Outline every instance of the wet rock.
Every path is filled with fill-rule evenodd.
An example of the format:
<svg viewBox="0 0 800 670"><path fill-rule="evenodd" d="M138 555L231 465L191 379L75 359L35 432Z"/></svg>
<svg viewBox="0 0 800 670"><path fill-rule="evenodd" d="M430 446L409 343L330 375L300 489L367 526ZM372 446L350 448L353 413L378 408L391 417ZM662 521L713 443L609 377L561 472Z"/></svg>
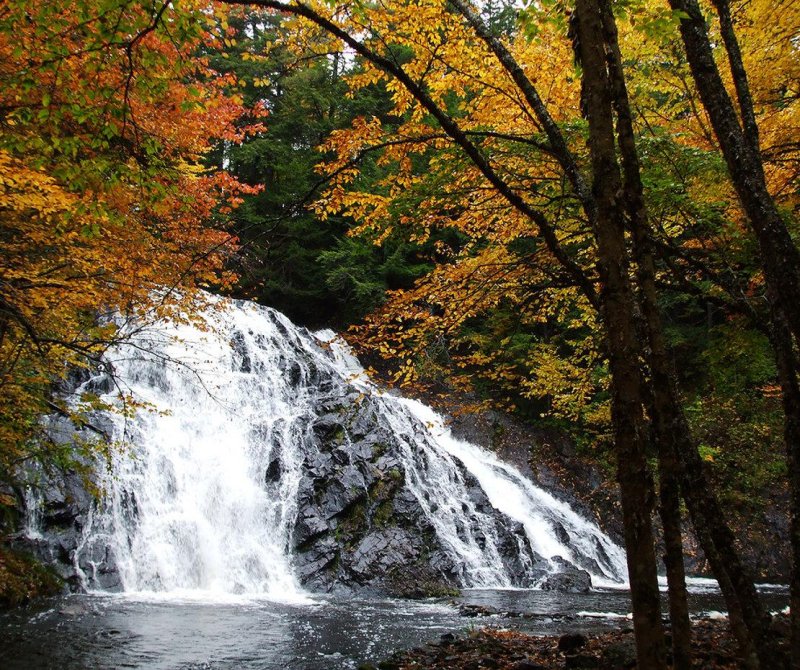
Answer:
<svg viewBox="0 0 800 670"><path fill-rule="evenodd" d="M316 479L324 479L329 475L333 468L331 455L327 453L318 452L306 455L304 462L305 467L304 470L306 475Z"/></svg>
<svg viewBox="0 0 800 670"><path fill-rule="evenodd" d="M316 506L309 506L303 508L294 527L293 540L295 548L301 547L312 539L329 532L330 528L324 519Z"/></svg>
<svg viewBox="0 0 800 670"><path fill-rule="evenodd" d="M500 537L499 550L505 568L515 584L525 587L532 587L549 571L549 563L532 551L522 524L510 520L500 529ZM535 566L532 571L530 566Z"/></svg>
<svg viewBox="0 0 800 670"><path fill-rule="evenodd" d="M114 382L111 376L107 374L99 374L88 380L83 387L86 392L101 395L109 393L115 389Z"/></svg>
<svg viewBox="0 0 800 670"><path fill-rule="evenodd" d="M41 519L43 527L48 530L55 527L68 527L72 525L76 518L87 513L93 504L94 499L88 491L84 481L80 476L74 473L67 473L60 481L56 481L44 488L42 496L41 513Z"/></svg>
<svg viewBox="0 0 800 670"><path fill-rule="evenodd" d="M335 540L330 537L326 537L305 551L296 555L294 560L294 564L297 576L302 583L311 583L321 575L337 558L339 547ZM323 578L322 581L328 581Z"/></svg>
<svg viewBox="0 0 800 670"><path fill-rule="evenodd" d="M122 584L114 554L103 539L94 539L85 543L79 556L78 564L79 572L74 575L75 579L82 578L89 589L96 589L115 592L121 590Z"/></svg>
<svg viewBox="0 0 800 670"><path fill-rule="evenodd" d="M304 375L303 367L300 363L295 361L290 364L286 373L290 385L295 387L298 386L303 379Z"/></svg>
<svg viewBox="0 0 800 670"><path fill-rule="evenodd" d="M343 424L341 415L334 413L328 413L319 417L315 420L312 428L315 435L323 444L331 441L338 435L343 435L345 429Z"/></svg>
<svg viewBox="0 0 800 670"><path fill-rule="evenodd" d="M354 503L366 497L366 482L358 469L352 466L347 466L338 473L333 481L329 483L321 499L320 506L327 519L331 518L341 514L351 507Z"/></svg>
<svg viewBox="0 0 800 670"><path fill-rule="evenodd" d="M587 572L581 570L577 570L573 573L558 573L548 576L541 585L542 590L549 591L557 591L569 593L588 593L591 589L591 578Z"/></svg>
<svg viewBox="0 0 800 670"><path fill-rule="evenodd" d="M441 549L432 550L428 546L429 556L427 563L430 569L438 574L442 575L442 578L454 584L459 583L460 567L449 553Z"/></svg>
<svg viewBox="0 0 800 670"><path fill-rule="evenodd" d="M89 584L90 588L100 590L111 592L118 592L122 590L123 585L120 576L115 568L113 571L97 571L92 577Z"/></svg>
<svg viewBox="0 0 800 670"><path fill-rule="evenodd" d="M413 519L413 517L419 513L419 503L411 491L404 487L395 497L393 503L394 515L400 518ZM391 472L397 472L400 477L399 470L389 471L392 477Z"/></svg>
<svg viewBox="0 0 800 670"><path fill-rule="evenodd" d="M419 555L418 546L420 542L401 529L393 528L382 531L372 532L363 539L353 554L350 566L351 570L358 575L378 574L383 575L387 574L395 567L415 562Z"/></svg>
<svg viewBox="0 0 800 670"><path fill-rule="evenodd" d="M542 590L549 591L557 591L571 593L586 593L590 591L592 587L591 577L589 573L572 565L561 559L556 559L557 564L560 571L550 575L542 582L541 586Z"/></svg>
<svg viewBox="0 0 800 670"><path fill-rule="evenodd" d="M234 360L238 361L238 368L240 372L247 373L251 372L252 368L252 361L248 352L248 347L245 339L245 335L242 332L238 331L233 334L231 341L231 346L236 355Z"/></svg>
<svg viewBox="0 0 800 670"><path fill-rule="evenodd" d="M569 534L561 523L557 522L553 525L556 536L562 544L569 546L571 542Z"/></svg>
<svg viewBox="0 0 800 670"><path fill-rule="evenodd" d="M338 447L332 451L332 456L333 460L336 465L343 466L351 463L351 452L347 444L342 446Z"/></svg>
<svg viewBox="0 0 800 670"><path fill-rule="evenodd" d="M387 591L392 596L412 599L456 597L461 594L454 581L437 572L420 560L416 564L396 566L391 572L387 584ZM446 634L441 637L443 641L447 640L447 636L453 634Z"/></svg>
<svg viewBox="0 0 800 670"><path fill-rule="evenodd" d="M466 604L459 607L459 615L463 617L470 617L468 618L480 617L493 616L498 614L500 611L493 607L471 604Z"/></svg>
<svg viewBox="0 0 800 670"><path fill-rule="evenodd" d="M87 607L82 604L68 604L58 609L58 613L62 615L71 616L80 616L87 613L88 611Z"/></svg>
<svg viewBox="0 0 800 670"><path fill-rule="evenodd" d="M274 483L280 480L282 472L282 466L279 458L275 457L270 462L265 471L265 483Z"/></svg>
<svg viewBox="0 0 800 670"><path fill-rule="evenodd" d="M368 440L358 440L349 445L348 451L351 462L358 463L362 463L371 462L374 456L373 443ZM378 442L379 446L384 443Z"/></svg>

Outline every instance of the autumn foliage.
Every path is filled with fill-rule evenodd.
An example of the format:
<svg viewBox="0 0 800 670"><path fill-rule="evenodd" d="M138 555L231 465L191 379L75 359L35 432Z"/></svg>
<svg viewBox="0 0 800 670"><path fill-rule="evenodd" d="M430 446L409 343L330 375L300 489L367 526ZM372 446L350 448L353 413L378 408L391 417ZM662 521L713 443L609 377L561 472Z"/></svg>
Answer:
<svg viewBox="0 0 800 670"><path fill-rule="evenodd" d="M486 178L413 95L380 65L362 61L347 78L352 92L381 81L394 97L394 116L387 121L366 117L329 137L322 149L337 156L318 167L330 180L326 193L314 206L321 217L342 213L358 222L350 233L371 238L376 245L397 234L420 244L442 230L455 231L448 243L439 242L430 259L437 267L411 290L391 292L384 307L354 331L354 341L383 354L394 366L393 382L407 383L443 379L469 388L478 379L490 383L497 401L510 405L532 402L540 409L602 433L608 425L608 379L595 311L528 220ZM717 144L683 56L677 28L680 16L664 3L634 2L620 5L619 28L639 136L648 206L658 247L668 258L659 267L659 282L674 294L692 295L722 305L731 320L758 309L764 287L742 211L719 156ZM323 17L402 68L437 105L446 110L504 180L529 205L547 215L561 245L594 283L596 254L590 226L539 122L513 80L479 37L445 1L421 0L413 2L313 6ZM790 3L751 2L737 6L736 20L751 78L770 189L787 212L798 207L800 97L796 88L798 14ZM521 11L517 27L499 36L535 85L583 170L588 170L587 127L581 107L580 69L575 65L563 3L545 3ZM341 43L313 24L300 21L286 42L321 51L341 49ZM360 176L359 165L376 158L388 173L378 186ZM723 74L727 69L723 53L719 54Z"/></svg>
<svg viewBox="0 0 800 670"><path fill-rule="evenodd" d="M0 479L12 482L18 467L34 459L51 466L67 458L41 436L39 416L44 411L78 412L79 407L53 395L58 381L86 366L94 365L118 332L110 316L157 315L180 308L189 313L195 287L226 287L233 279L225 260L236 250L236 240L225 229L227 215L253 187L244 187L223 171L204 168L205 153L218 141L235 142L260 127L260 109L245 111L231 90L233 82L209 70L201 51L224 38L224 31L201 4L184 3L179 12L169 4L97 0L51 3L21 0L3 3L0 13L0 397Z"/></svg>

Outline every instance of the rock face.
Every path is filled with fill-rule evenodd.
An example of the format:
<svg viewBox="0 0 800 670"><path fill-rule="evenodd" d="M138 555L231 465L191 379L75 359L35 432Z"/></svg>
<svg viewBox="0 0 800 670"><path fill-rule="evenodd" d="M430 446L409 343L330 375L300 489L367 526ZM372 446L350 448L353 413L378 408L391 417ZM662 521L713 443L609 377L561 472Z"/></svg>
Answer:
<svg viewBox="0 0 800 670"><path fill-rule="evenodd" d="M95 506L95 497L88 491L92 486L91 482L82 475L72 472L56 477L50 477L46 479L35 515L36 531L30 534L19 532L12 539L12 546L28 551L43 563L55 569L57 573L72 590L81 590L88 578L96 588L112 591L119 589L121 585L113 553L106 547L86 552L79 551L83 541L83 531Z"/></svg>
<svg viewBox="0 0 800 670"><path fill-rule="evenodd" d="M117 439L130 439L135 457L117 461L113 477L104 482L107 498L97 504L78 475L70 474L46 484L38 515L38 531L17 537L46 562L55 564L72 587L113 590L136 583L135 588L187 588L223 583L226 589L256 590L275 578L276 564L311 591L368 589L414 597L443 593L460 585L499 585L581 591L591 587L589 573L557 557L546 560L538 554L559 546L581 567L598 574L618 574L618 560L607 555L619 550L600 531L532 486L520 473L469 444L467 449L429 428L439 418L407 402L385 397L370 385L352 380L358 364L272 311L239 303L211 328L183 329L179 352L175 336L147 340L108 363L160 411L138 416L122 427L108 416L90 417ZM193 373L163 363L198 350L211 366L199 385ZM101 373L79 382L99 394L113 387ZM257 547L233 545L256 525ZM53 423L61 441L75 439L68 426ZM597 548L577 548L576 536L596 539ZM498 512L504 497L513 499L512 512ZM209 398L209 388L216 389L228 406ZM196 573L195 582L175 578ZM145 575L137 571L141 565L153 566ZM253 502L246 509L237 500Z"/></svg>
<svg viewBox="0 0 800 670"><path fill-rule="evenodd" d="M459 584L461 569L441 541L415 495L406 485L406 474L402 460L397 454L396 435L378 419L378 411L370 397L344 398L334 394L322 401L320 414L311 427L318 440L306 456L298 497L298 512L293 534L292 560L297 575L304 586L318 592L346 588L368 587L400 595L416 597L448 591ZM513 537L522 530L513 527L505 539L507 567L522 579L518 544ZM491 508L480 487L474 484L474 494L479 510L490 512Z"/></svg>
<svg viewBox="0 0 800 670"><path fill-rule="evenodd" d="M321 399L320 412L309 427L315 437L306 444L290 550L292 566L301 584L311 591L326 592L367 588L404 597L423 597L450 594L460 583L461 567L443 544L417 498L408 487L402 460L396 454L396 436L378 420L370 397L340 396L334 390L329 397ZM14 543L55 568L71 589L88 588L113 591L122 587L112 549L97 540L85 544L84 531L99 502L87 489L95 486L74 472L47 481L36 514L37 533L16 535ZM519 524L508 522L501 544L506 569L519 584L530 585L547 574L547 564L532 553L520 554L523 532ZM465 473L477 509L486 514L496 514L479 485ZM265 487L278 489L282 474L282 463L276 457L265 467ZM563 581L553 581L548 588L574 589L575 581L565 575ZM136 500L132 497L123 505L132 519L136 519ZM541 562L541 568L531 573L530 562Z"/></svg>
<svg viewBox="0 0 800 670"><path fill-rule="evenodd" d="M366 396L342 396L338 387L320 399L319 413L309 427L314 437L305 444L290 551L292 567L301 584L311 591L326 592L366 588L405 597L422 597L449 594L461 584L462 567L444 545L417 498L406 484L406 470L397 454L396 435L378 420L374 400ZM113 591L122 588L113 551L101 542L85 543L84 530L97 503L82 476L71 472L45 485L37 514L38 534L16 536L15 544L34 553L42 561L53 566L70 587ZM505 519L500 546L505 569L519 585L531 586L548 575L548 564L530 551L521 552L525 535L520 525ZM588 574L564 562L564 573L546 578L542 588L582 592L592 585ZM483 514L496 514L478 483L464 471L475 507ZM281 460L275 457L265 468L265 487L278 489L283 474ZM136 519L136 500L132 497L123 505L132 519ZM541 566L531 571L531 563Z"/></svg>

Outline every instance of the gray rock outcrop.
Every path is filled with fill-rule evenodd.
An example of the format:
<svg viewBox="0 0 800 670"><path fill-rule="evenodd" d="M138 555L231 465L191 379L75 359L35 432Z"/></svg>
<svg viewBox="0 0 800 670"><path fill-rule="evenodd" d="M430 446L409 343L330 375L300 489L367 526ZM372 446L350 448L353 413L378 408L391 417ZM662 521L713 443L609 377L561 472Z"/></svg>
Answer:
<svg viewBox="0 0 800 670"><path fill-rule="evenodd" d="M267 446L260 476L271 499L285 501L293 496L290 508L294 521L286 549L295 575L306 589L317 591L367 589L415 597L443 594L465 582L465 567L452 546L463 541L475 553L493 552L491 561L512 585L526 587L542 583L545 589L583 590L591 585L588 574L563 561L563 574L549 577L553 565L533 552L522 525L495 510L477 479L455 458L446 473L427 476L446 455L440 451L432 458L432 439L416 417L399 414L390 420L381 397L349 382L320 354L298 345L292 350L290 343L308 335L299 331L288 338L276 364L291 393L302 399L302 405L294 416L251 424L250 444ZM96 502L80 475L69 473L44 485L39 515L40 534L20 534L17 539L45 562L54 565L71 586L113 590L122 587L108 532L85 533ZM230 343L237 355L233 362L237 374L256 375L258 363L241 333L234 333ZM122 487L116 494L116 509L126 527L135 527L139 513L135 490ZM444 538L434 512L454 503L450 519L453 537ZM457 481L459 494L452 501L433 489ZM74 429L55 420L54 430L63 441L75 438ZM165 462L160 488L173 490L179 484L165 476L173 470ZM275 441L280 422L291 428L289 443ZM99 375L90 379L98 391L111 387ZM140 373L154 376L152 384L164 383L153 368ZM109 419L97 416L98 426ZM285 482L293 482L288 495Z"/></svg>

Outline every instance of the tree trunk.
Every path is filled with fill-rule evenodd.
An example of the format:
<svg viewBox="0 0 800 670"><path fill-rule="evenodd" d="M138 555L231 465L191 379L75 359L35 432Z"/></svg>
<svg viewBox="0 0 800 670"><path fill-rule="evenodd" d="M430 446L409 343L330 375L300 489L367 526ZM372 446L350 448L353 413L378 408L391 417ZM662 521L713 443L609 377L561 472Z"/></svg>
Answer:
<svg viewBox="0 0 800 670"><path fill-rule="evenodd" d="M577 51L583 66L583 101L589 123L589 144L593 174L592 190L597 206L595 233L598 245L598 268L602 284L601 297L602 314L608 334L609 361L612 378L612 416L614 425L625 540L633 610L638 666L647 670L666 669L665 641L662 626L652 525L653 489L647 466L642 392L639 364L639 350L635 329L634 295L629 281L623 205L618 199L622 184L616 157L611 96L606 65L601 11L596 0L578 0L576 7Z"/></svg>
<svg viewBox="0 0 800 670"><path fill-rule="evenodd" d="M673 670L688 670L692 667L691 650L691 630L683 553L680 505L680 491L677 460L674 455L667 452L662 442L659 446L659 483L660 513L664 535L665 552L664 561L667 575L672 643L671 642Z"/></svg>
<svg viewBox="0 0 800 670"><path fill-rule="evenodd" d="M623 197L633 238L637 280L649 347L647 358L652 376L652 433L658 456L660 511L664 536L672 641L673 667L677 670L688 670L691 666L691 631L684 565L680 510L679 466L673 442L674 437L669 419L671 409L677 409L677 399L670 392L673 384L667 359L655 282L655 266L649 236L649 225L631 112L613 12L609 0L600 0L607 53L609 83L617 119L616 129L624 179Z"/></svg>
<svg viewBox="0 0 800 670"><path fill-rule="evenodd" d="M772 290L768 293L783 311L789 328L795 339L800 342L800 253L794 244L773 200L767 189L761 158L757 150L757 137L748 137L740 125L734 105L724 86L714 59L706 25L697 0L670 0L671 7L686 14L687 18L681 19L680 29L688 60L699 95L708 114L724 157L734 187L758 240L766 283ZM740 93L740 103L745 106L742 114L746 124L751 116L749 95L742 97L741 92L746 91L746 82L738 81L735 86ZM745 72L734 67L733 75L742 77Z"/></svg>
<svg viewBox="0 0 800 670"><path fill-rule="evenodd" d="M784 429L791 488L790 515L790 541L794 558L791 571L791 592L790 599L791 621L791 640L790 649L791 667L795 670L800 669L800 563L797 559L800 554L800 389L797 376L797 360L793 349L791 337L783 315L779 313L773 313L773 341L782 393L785 420Z"/></svg>
<svg viewBox="0 0 800 670"><path fill-rule="evenodd" d="M712 0L717 12L720 23L720 30L728 57L734 85L736 91L745 139L753 151L759 153L759 133L747 76L731 17L729 0Z"/></svg>

